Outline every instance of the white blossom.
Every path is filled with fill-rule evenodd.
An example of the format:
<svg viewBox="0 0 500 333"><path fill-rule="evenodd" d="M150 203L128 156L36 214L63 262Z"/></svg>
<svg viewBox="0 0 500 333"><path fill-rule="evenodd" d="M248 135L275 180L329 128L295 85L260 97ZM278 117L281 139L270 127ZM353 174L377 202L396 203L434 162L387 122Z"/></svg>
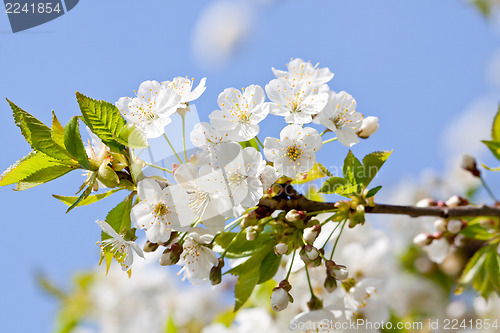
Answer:
<svg viewBox="0 0 500 333"><path fill-rule="evenodd" d="M443 262L444 260L448 255L450 249L450 245L448 241L444 238L439 238L441 239L435 239L428 245L424 247L424 249L427 253L430 259L434 262L439 264Z"/></svg>
<svg viewBox="0 0 500 333"><path fill-rule="evenodd" d="M273 72L277 78L283 78L293 83L301 81L311 82L314 85L318 85L325 84L333 78L334 74L327 68L318 68L319 64L313 66L310 62L306 62L299 58L297 58L290 61L287 65L288 71L277 70L273 68Z"/></svg>
<svg viewBox="0 0 500 333"><path fill-rule="evenodd" d="M181 255L181 259L179 263L184 266L181 270L186 278L194 284L202 284L208 281L211 268L218 262L214 251L206 246L212 241L214 235L203 233L203 229L197 228L197 230L188 234L183 245L183 251Z"/></svg>
<svg viewBox="0 0 500 333"><path fill-rule="evenodd" d="M294 178L296 174L309 171L314 165L316 161L316 153L322 148L322 141L320 136L315 129L308 127L303 128L298 125L289 125L280 132L280 139L269 137L264 141L264 154L268 160L274 163L274 167L282 174L289 177Z"/></svg>
<svg viewBox="0 0 500 333"><path fill-rule="evenodd" d="M107 239L100 241L100 245L103 250L109 247L109 251L113 253L122 266L122 270L126 271L130 269L133 263L133 259L132 248L140 257L144 258L143 252L135 242L131 241L127 241L112 228L107 222L98 220L95 222L101 227L104 232L111 237Z"/></svg>
<svg viewBox="0 0 500 333"><path fill-rule="evenodd" d="M461 220L450 220L449 222L448 220L447 230L452 233L455 234L457 234L462 230L463 224Z"/></svg>
<svg viewBox="0 0 500 333"><path fill-rule="evenodd" d="M373 116L368 116L370 117L363 118L361 126L358 132L357 133L360 138L365 139L369 137L375 133L378 130L379 126L378 122L378 118Z"/></svg>
<svg viewBox="0 0 500 333"><path fill-rule="evenodd" d="M243 141L249 140L256 136L259 132L259 127L258 123L265 119L269 112L268 103L264 103L265 99L264 89L257 85L251 85L241 92L234 88L227 88L218 96L218 103L220 110L213 111L209 117L214 128L223 133L227 133L230 140Z"/></svg>
<svg viewBox="0 0 500 333"><path fill-rule="evenodd" d="M171 232L175 230L180 231L185 230L184 226L189 225L194 222L194 215L192 209L188 206L189 199L187 193L178 185L174 185L168 186L162 190L157 182L152 179L146 178L138 183L137 188L139 197L141 201L132 208L131 215L132 220L136 228L146 230L146 236L151 243L165 242L169 240Z"/></svg>
<svg viewBox="0 0 500 333"><path fill-rule="evenodd" d="M174 89L162 87L158 81L145 81L140 86L137 92L137 96L133 98L127 97L122 97L116 102L116 106L120 111L128 122L136 125L143 130L147 138L156 138L164 134L164 127L172 122L170 117L177 109L182 98Z"/></svg>
<svg viewBox="0 0 500 333"><path fill-rule="evenodd" d="M316 115L324 108L328 101L328 93L320 91L317 86L305 81L301 81L296 83L291 83L287 80L283 78L271 80L266 86L265 89L268 96L272 103L270 103L270 113L275 115L284 116L287 123L300 124L306 124L312 122L312 116Z"/></svg>
<svg viewBox="0 0 500 333"><path fill-rule="evenodd" d="M173 89L180 97L179 103L181 103L180 107L185 109L188 105L188 103L199 98L203 93L206 89L205 82L206 84L206 78L202 78L199 83L197 87L193 89L193 83L194 79L189 79L186 77L176 77L171 81L166 81L161 83L162 87L167 88Z"/></svg>
<svg viewBox="0 0 500 333"><path fill-rule="evenodd" d="M350 147L359 142L359 138L356 132L357 132L362 123L363 116L356 112L356 102L353 97L345 92L343 91L339 93L330 92L329 94L330 98L324 109L317 116L317 120L324 126L336 133L338 139L345 147Z"/></svg>

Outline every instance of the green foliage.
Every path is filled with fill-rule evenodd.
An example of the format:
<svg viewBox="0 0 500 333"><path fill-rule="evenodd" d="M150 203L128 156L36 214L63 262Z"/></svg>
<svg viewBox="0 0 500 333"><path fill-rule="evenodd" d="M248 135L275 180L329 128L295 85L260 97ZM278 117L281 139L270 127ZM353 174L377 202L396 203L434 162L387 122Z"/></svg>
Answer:
<svg viewBox="0 0 500 333"><path fill-rule="evenodd" d="M55 166L50 166L37 171L28 176L17 183L16 190L25 190L48 182L56 179L68 173L74 169L73 167L65 165L53 165Z"/></svg>
<svg viewBox="0 0 500 333"><path fill-rule="evenodd" d="M459 285L458 292L461 292L466 286L471 285L479 294L485 298L488 298L492 292L500 293L500 257L497 252L498 244L494 244L485 246L477 251L467 264L458 281Z"/></svg>
<svg viewBox="0 0 500 333"><path fill-rule="evenodd" d="M381 152L383 151L374 152L365 156L362 164L350 150L344 161L343 170L343 177L332 177L325 181L319 191L320 193L337 194L348 197L354 194L360 194L370 184L391 153L392 152ZM380 186L374 188L369 191L366 197L374 196L381 188Z"/></svg>
<svg viewBox="0 0 500 333"><path fill-rule="evenodd" d="M237 233L233 232L226 232L228 233L223 233L215 238L215 243L219 245L226 250L225 256L228 258L241 258L250 256L265 247L272 246L273 241L269 233L264 233L260 234L258 238L252 241L248 241L244 232Z"/></svg>
<svg viewBox="0 0 500 333"><path fill-rule="evenodd" d="M117 151L122 151L125 145L134 148L143 148L147 146L147 141L143 133L132 125L128 125L114 104L103 101L98 101L85 96L77 91L76 95L85 124L109 147Z"/></svg>
<svg viewBox="0 0 500 333"><path fill-rule="evenodd" d="M499 108L493 122L491 132L491 136L492 140L484 140L482 141L490 150L497 160L500 160L500 106ZM500 168L496 169L489 168L485 166L488 169L492 171L498 171Z"/></svg>
<svg viewBox="0 0 500 333"><path fill-rule="evenodd" d="M130 229L131 225L131 220L130 215L132 207L133 201L133 197L129 196L124 200L120 203L107 214L105 222L106 221L118 234L125 229ZM102 233L102 239L110 238L104 233Z"/></svg>
<svg viewBox="0 0 500 333"><path fill-rule="evenodd" d="M483 241L488 241L494 237L494 233L490 233L490 228L485 227L492 221L485 217L479 217L471 220L467 222L467 226L460 233L469 238L478 240Z"/></svg>
<svg viewBox="0 0 500 333"><path fill-rule="evenodd" d="M263 283L273 278L278 270L280 265L281 260L281 256L277 256L274 252L275 251L270 251L262 261L261 265L260 266L260 271L258 283L259 284Z"/></svg>
<svg viewBox="0 0 500 333"><path fill-rule="evenodd" d="M53 158L63 161L72 160L65 148L61 146L52 139L52 130L36 118L7 99L13 112L16 125L20 128L23 135L27 141L32 147L35 150L43 153ZM57 123L55 129L57 130Z"/></svg>
<svg viewBox="0 0 500 333"><path fill-rule="evenodd" d="M0 177L0 186L10 185L19 182L38 171L42 170L46 168L60 165L58 161L40 152L32 151L32 152L18 161L3 173Z"/></svg>
<svg viewBox="0 0 500 333"><path fill-rule="evenodd" d="M331 177L331 173L322 165L316 162L312 169L307 172L298 174L295 178L291 183L294 184L303 184L322 178L329 176Z"/></svg>
<svg viewBox="0 0 500 333"><path fill-rule="evenodd" d="M76 206L83 206L95 203L96 202L108 197L113 194L121 190L122 189L115 189L102 193L94 195L89 195L87 198L80 200ZM73 205L78 199L78 197L53 195L54 198L58 199L62 202L69 206Z"/></svg>
<svg viewBox="0 0 500 333"><path fill-rule="evenodd" d="M51 135L52 139L55 143L61 147L64 147L64 128L59 121L56 116L54 111L52 111L53 118L52 122Z"/></svg>
<svg viewBox="0 0 500 333"><path fill-rule="evenodd" d="M259 151L259 146L257 140L254 138L251 139L251 140L240 142L240 144L242 147L243 148L252 147Z"/></svg>
<svg viewBox="0 0 500 333"><path fill-rule="evenodd" d="M64 145L73 158L75 158L79 163L81 167L87 170L91 170L92 169L84 146L81 138L79 128L78 118L79 117L75 116L68 122L64 129L64 135L63 137Z"/></svg>
<svg viewBox="0 0 500 333"><path fill-rule="evenodd" d="M261 279L265 279L269 275L269 271L272 267L268 264L264 267L262 267L264 260L273 250L272 246L262 247L247 260L241 264L231 269L227 273L238 276L237 282L235 286L235 304L234 311L238 311L245 303L251 295L255 287Z"/></svg>

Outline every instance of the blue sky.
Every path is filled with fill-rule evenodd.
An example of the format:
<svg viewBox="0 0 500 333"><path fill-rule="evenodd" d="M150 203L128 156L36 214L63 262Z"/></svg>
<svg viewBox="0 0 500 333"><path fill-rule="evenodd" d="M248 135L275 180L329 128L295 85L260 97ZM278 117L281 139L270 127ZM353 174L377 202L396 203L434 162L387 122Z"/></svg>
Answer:
<svg viewBox="0 0 500 333"><path fill-rule="evenodd" d="M22 33L11 34L6 14L0 13L0 93L48 124L53 108L62 122L67 122L79 110L73 93L79 91L89 96L114 102L120 97L130 95L142 81L153 79L163 81L179 75L199 79L206 76L208 89L195 105L203 121L217 107L216 96L227 87L241 88L250 84L264 85L273 78L270 67L283 68L291 57L299 57L328 67L336 74L330 85L335 91L346 90L356 98L359 112L380 117L380 132L353 148L359 157L373 150L395 150L378 180L380 184L394 185L403 177L416 176L426 167L442 170L446 155L439 144L443 127L481 96L498 99L499 95L485 80L488 62L498 47L499 37L489 23L462 0L381 0L277 1L258 14L255 28L230 62L216 70L198 66L192 53L191 40L193 27L208 2L204 1L103 1L89 0L81 2L69 13L44 25ZM69 195L76 191L82 178L76 173L64 179L24 192L13 192L8 188L0 188L4 228L0 251L2 270L0 277L0 321L4 332L50 331L56 305L36 287L34 274L40 271L65 284L75 270L93 268L99 257L95 243L101 232L93 221L104 216L116 198L66 214L64 206L51 197L53 193ZM15 126L7 103L0 101L0 134L3 140L0 168L5 169L30 150ZM331 144L322 156L328 165L338 165L348 151L344 146ZM261 128L266 135L278 136L276 129L285 124L280 118L268 118Z"/></svg>

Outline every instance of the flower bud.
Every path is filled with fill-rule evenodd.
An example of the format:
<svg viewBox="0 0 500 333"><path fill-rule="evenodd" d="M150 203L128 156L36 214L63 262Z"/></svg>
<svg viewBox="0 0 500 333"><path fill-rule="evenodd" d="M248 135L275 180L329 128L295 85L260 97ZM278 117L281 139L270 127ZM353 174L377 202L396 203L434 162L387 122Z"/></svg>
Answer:
<svg viewBox="0 0 500 333"><path fill-rule="evenodd" d="M431 237L427 234L423 233L419 233L413 240L413 243L418 246L423 247L429 245L432 241L432 237Z"/></svg>
<svg viewBox="0 0 500 333"><path fill-rule="evenodd" d="M172 172L175 176L175 174L177 170L180 166L178 163L173 163L172 166Z"/></svg>
<svg viewBox="0 0 500 333"><path fill-rule="evenodd" d="M445 232L447 229L447 221L444 219L437 219L436 221L435 219L434 225L435 229L440 232Z"/></svg>
<svg viewBox="0 0 500 333"><path fill-rule="evenodd" d="M289 301L289 295L287 291L282 288L278 287L273 290L271 297L271 306L274 311L278 312L283 310L287 308Z"/></svg>
<svg viewBox="0 0 500 333"><path fill-rule="evenodd" d="M153 252L157 250L159 246L160 245L156 243L152 243L149 241L148 240L144 246L143 251L148 253L149 252Z"/></svg>
<svg viewBox="0 0 500 333"><path fill-rule="evenodd" d="M323 303L319 298L314 295L312 295L310 300L307 304L310 311L318 310L323 308Z"/></svg>
<svg viewBox="0 0 500 333"><path fill-rule="evenodd" d="M458 234L455 238L453 242L455 247L460 247L464 246L467 242L467 237L462 234Z"/></svg>
<svg viewBox="0 0 500 333"><path fill-rule="evenodd" d="M346 267L341 265L335 265L337 266L333 269L333 273L335 274L332 274L335 278L341 281L342 281L348 278L348 271Z"/></svg>
<svg viewBox="0 0 500 333"><path fill-rule="evenodd" d="M288 248L287 244L280 242L282 243L279 243L274 246L274 250L276 254L277 255L279 256L287 253L288 252Z"/></svg>
<svg viewBox="0 0 500 333"><path fill-rule="evenodd" d="M432 207L437 205L437 202L435 200L428 198L424 198L416 203L416 207L423 207L421 208L428 207Z"/></svg>
<svg viewBox="0 0 500 333"><path fill-rule="evenodd" d="M448 223L447 230L452 233L454 234L458 234L462 229L463 225L463 222L460 220L449 220Z"/></svg>
<svg viewBox="0 0 500 333"><path fill-rule="evenodd" d="M222 258L219 258L219 259L216 265L211 268L209 276L210 280L212 285L217 285L221 283L222 281L222 269L224 265L224 262Z"/></svg>
<svg viewBox="0 0 500 333"><path fill-rule="evenodd" d="M318 250L313 246L309 244L304 247L305 253L305 254L310 261L312 261L318 258L319 254Z"/></svg>
<svg viewBox="0 0 500 333"><path fill-rule="evenodd" d="M331 293L336 290L337 286L337 281L333 276L329 275L328 274L325 280L324 285L324 286L327 292L330 293Z"/></svg>
<svg viewBox="0 0 500 333"><path fill-rule="evenodd" d="M305 213L301 211L298 211L294 209L292 209L286 213L285 218L288 222L295 222L306 219L305 218Z"/></svg>
<svg viewBox="0 0 500 333"><path fill-rule="evenodd" d="M285 291L290 292L290 291L292 288L292 287L288 281L287 280L283 280L279 283L279 287L284 289Z"/></svg>
<svg viewBox="0 0 500 333"><path fill-rule="evenodd" d="M370 117L363 118L361 127L359 129L357 133L358 136L363 139L366 139L372 135L378 130L379 126L378 122L378 118L373 116L368 116Z"/></svg>
<svg viewBox="0 0 500 333"><path fill-rule="evenodd" d="M252 227L250 227L246 229L246 239L249 241L253 241L257 237L259 233L258 230Z"/></svg>
<svg viewBox="0 0 500 333"><path fill-rule="evenodd" d="M182 255L183 250L182 246L178 243L174 243L170 248L165 249L160 259L160 265L164 266L168 266L176 264L180 259L181 253Z"/></svg>
<svg viewBox="0 0 500 333"><path fill-rule="evenodd" d="M471 156L467 154L462 154L460 164L462 169L469 171L472 175L476 177L480 177L480 172L477 168L476 160Z"/></svg>
<svg viewBox="0 0 500 333"><path fill-rule="evenodd" d="M468 200L459 196L455 195L451 197L446 201L446 206L451 207L456 207L468 205Z"/></svg>
<svg viewBox="0 0 500 333"><path fill-rule="evenodd" d="M100 181L107 187L112 188L117 187L120 183L119 177L118 176L114 170L109 166L107 164L103 163L99 168L97 177L99 181Z"/></svg>
<svg viewBox="0 0 500 333"><path fill-rule="evenodd" d="M305 241L312 244L315 240L321 231L321 226L318 224L317 224L312 227L311 227L304 229L303 236L304 241Z"/></svg>

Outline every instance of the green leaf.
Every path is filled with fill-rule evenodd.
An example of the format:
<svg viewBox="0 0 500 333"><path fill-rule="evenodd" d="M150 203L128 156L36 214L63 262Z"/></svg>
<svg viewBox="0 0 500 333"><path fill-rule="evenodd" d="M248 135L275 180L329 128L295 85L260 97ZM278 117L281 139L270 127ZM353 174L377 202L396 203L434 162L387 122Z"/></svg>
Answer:
<svg viewBox="0 0 500 333"><path fill-rule="evenodd" d="M49 156L62 161L68 160L71 158L65 153L65 149L53 141L51 129L27 112L23 110L7 99L13 111L16 124L20 127L23 135L33 149L44 153Z"/></svg>
<svg viewBox="0 0 500 333"><path fill-rule="evenodd" d="M498 293L500 293L500 265L499 261L500 256L498 255L497 250L495 246L489 246L489 249L485 264L486 273L489 279L492 290L493 289ZM489 297L490 292L486 293Z"/></svg>
<svg viewBox="0 0 500 333"><path fill-rule="evenodd" d="M493 236L485 227L481 225L481 221L482 221L486 219L480 217L472 220L468 222L466 228L463 229L460 233L469 238L473 239L482 240L486 241L491 239Z"/></svg>
<svg viewBox="0 0 500 333"><path fill-rule="evenodd" d="M244 305L251 295L259 279L259 266L254 266L252 269L238 276L237 282L235 286L235 304L234 311L237 311Z"/></svg>
<svg viewBox="0 0 500 333"><path fill-rule="evenodd" d="M242 147L243 148L252 147L259 151L259 146L257 140L254 138L251 139L251 140L240 142L240 144Z"/></svg>
<svg viewBox="0 0 500 333"><path fill-rule="evenodd" d="M483 140L482 142L486 145L497 159L500 160L500 142L496 141L491 141Z"/></svg>
<svg viewBox="0 0 500 333"><path fill-rule="evenodd" d="M125 200L120 203L107 214L105 221L119 234L124 228L129 229L131 226L131 220L130 215L132 207L132 199L129 195ZM104 232L103 235L107 235Z"/></svg>
<svg viewBox="0 0 500 333"><path fill-rule="evenodd" d="M360 184L364 184L365 180L366 180L365 169L361 163L353 154L350 149L349 152L344 161L343 170L343 174L344 178L348 181L348 183L353 185Z"/></svg>
<svg viewBox="0 0 500 333"><path fill-rule="evenodd" d="M149 145L147 138L145 134L141 129L136 126L132 124L128 124L120 130L119 135L119 139L121 143L131 148L137 149L144 148L148 147Z"/></svg>
<svg viewBox="0 0 500 333"><path fill-rule="evenodd" d="M93 185L95 182L95 176L93 176L90 180L89 184L85 190L70 206L67 210L66 213L69 213L72 209L76 207L84 200L89 196L92 191Z"/></svg>
<svg viewBox="0 0 500 333"><path fill-rule="evenodd" d="M64 144L67 150L79 163L81 167L87 170L91 170L91 165L80 135L79 125L77 115L68 122L64 129Z"/></svg>
<svg viewBox="0 0 500 333"><path fill-rule="evenodd" d="M325 193L329 194L338 193L342 193L348 185L348 181L346 179L339 177L331 177L323 183L322 187L319 190L320 193Z"/></svg>
<svg viewBox="0 0 500 333"><path fill-rule="evenodd" d="M280 266L281 258L281 256L277 256L274 252L275 251L270 251L266 257L263 260L260 266L260 271L258 283L259 284L263 283L274 277Z"/></svg>
<svg viewBox="0 0 500 333"><path fill-rule="evenodd" d="M471 283L474 278L481 270L486 259L487 247L482 247L484 248L479 249L469 261L465 267L459 279L458 278L458 283L464 285Z"/></svg>
<svg viewBox="0 0 500 333"><path fill-rule="evenodd" d="M214 241L223 248L227 249L226 256L228 258L241 258L251 256L251 255L265 247L268 247L273 241L269 233L261 233L258 238L252 241L248 241L244 232L239 233L224 233L218 236Z"/></svg>
<svg viewBox="0 0 500 333"><path fill-rule="evenodd" d="M68 173L75 169L69 166L63 165L54 165L56 166L51 166L38 170L22 180L18 182L16 190L25 190L48 182L58 178Z"/></svg>
<svg viewBox="0 0 500 333"><path fill-rule="evenodd" d="M58 161L40 152L32 151L32 152L18 161L3 173L0 177L0 186L10 185L18 182L24 179L38 171L49 167L62 165Z"/></svg>
<svg viewBox="0 0 500 333"><path fill-rule="evenodd" d="M178 333L178 330L174 320L173 316L169 316L165 329L164 333Z"/></svg>
<svg viewBox="0 0 500 333"><path fill-rule="evenodd" d="M327 177L329 173L327 169L318 163L314 163L316 164L307 172L297 174L295 178L292 182L292 184L302 184L310 182L315 180L321 178Z"/></svg>
<svg viewBox="0 0 500 333"><path fill-rule="evenodd" d="M116 106L110 103L103 101L98 101L85 96L77 91L76 95L85 124L90 128L92 132L98 136L107 146L118 150L122 150L124 142L120 137L120 132L127 124Z"/></svg>
<svg viewBox="0 0 500 333"><path fill-rule="evenodd" d="M56 116L54 111L52 111L53 116L51 132L51 137L54 142L60 147L64 147L64 128L59 121Z"/></svg>
<svg viewBox="0 0 500 333"><path fill-rule="evenodd" d="M83 206L87 205L92 204L110 196L111 195L121 190L122 189L114 189L109 191L102 193L94 195L90 195L86 198L81 200L80 201L76 206ZM53 195L53 197L59 200L65 204L69 206L73 205L79 198L80 197L68 196Z"/></svg>
<svg viewBox="0 0 500 333"><path fill-rule="evenodd" d="M500 142L500 106L494 118L494 119L491 132L491 136L493 141L495 141Z"/></svg>
<svg viewBox="0 0 500 333"><path fill-rule="evenodd" d="M392 152L393 151L378 151L367 155L363 159L363 164L365 172L365 178L363 182L362 182L365 188L370 184Z"/></svg>
<svg viewBox="0 0 500 333"><path fill-rule="evenodd" d="M382 187L383 186L378 186L376 187L375 187L369 190L366 196L366 198L369 198L375 196Z"/></svg>

